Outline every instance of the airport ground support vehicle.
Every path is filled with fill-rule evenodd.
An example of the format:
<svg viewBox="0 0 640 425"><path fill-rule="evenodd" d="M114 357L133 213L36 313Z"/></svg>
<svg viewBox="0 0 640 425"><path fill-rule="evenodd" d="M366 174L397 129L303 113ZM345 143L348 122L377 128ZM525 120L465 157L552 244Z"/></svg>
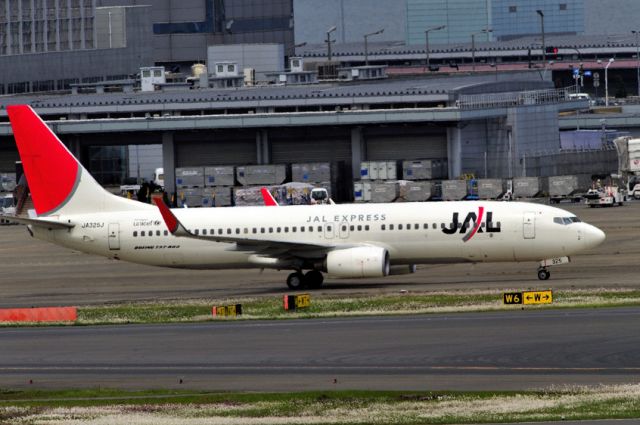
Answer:
<svg viewBox="0 0 640 425"><path fill-rule="evenodd" d="M12 222L7 218L3 218L2 216L10 217L15 215L16 209L13 195L10 193L0 195L0 224L9 224Z"/></svg>
<svg viewBox="0 0 640 425"><path fill-rule="evenodd" d="M568 262L570 256L599 245L605 238L604 232L562 209L534 203L481 201L469 202L298 205L282 208L257 207L170 209L156 197L157 207L111 194L103 189L31 108L25 105L12 105L7 110L30 189L35 211L30 217L18 217L14 220L28 225L29 232L35 237L69 248L114 259L158 266L201 269L268 268L292 271L286 281L290 288L321 287L324 273L340 278L371 278L412 271L416 264L468 262L539 262L537 274L540 279L549 279L549 266Z"/></svg>

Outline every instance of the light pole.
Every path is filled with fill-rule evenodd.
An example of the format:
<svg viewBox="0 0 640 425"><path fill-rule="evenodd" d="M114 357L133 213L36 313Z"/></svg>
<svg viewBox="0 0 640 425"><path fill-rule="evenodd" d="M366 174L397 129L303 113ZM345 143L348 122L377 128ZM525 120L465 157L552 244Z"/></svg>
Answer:
<svg viewBox="0 0 640 425"><path fill-rule="evenodd" d="M614 62L614 58L610 58L606 66L605 67L605 106L608 107L609 105L609 100L608 81L608 69L610 65Z"/></svg>
<svg viewBox="0 0 640 425"><path fill-rule="evenodd" d="M384 28L375 32L366 34L364 35L364 39L365 59L365 66L369 66L368 57L368 37L375 35L382 34L384 30Z"/></svg>
<svg viewBox="0 0 640 425"><path fill-rule="evenodd" d="M336 26L332 26L332 27L328 29L326 33L327 35L327 39L325 40L327 44L328 54L327 52L328 60L329 61L333 60L332 59L331 42L332 42L331 37L331 33L335 31L336 31L337 27Z"/></svg>
<svg viewBox="0 0 640 425"><path fill-rule="evenodd" d="M426 68L428 69L430 66L430 58L429 39L429 32L434 31L441 30L447 27L444 25L440 26L433 27L427 28L425 31L426 47Z"/></svg>
<svg viewBox="0 0 640 425"><path fill-rule="evenodd" d="M632 33L635 34L636 38L636 45L637 73L637 94L640 98L640 31L632 30Z"/></svg>
<svg viewBox="0 0 640 425"><path fill-rule="evenodd" d="M544 19L544 13L539 9L535 12L540 16L541 20L541 29L542 41L542 45L543 63L546 63L546 47L545 40Z"/></svg>
<svg viewBox="0 0 640 425"><path fill-rule="evenodd" d="M475 71L475 36L481 34L485 34L490 33L494 30L487 28L475 33L471 33L472 47L472 71Z"/></svg>

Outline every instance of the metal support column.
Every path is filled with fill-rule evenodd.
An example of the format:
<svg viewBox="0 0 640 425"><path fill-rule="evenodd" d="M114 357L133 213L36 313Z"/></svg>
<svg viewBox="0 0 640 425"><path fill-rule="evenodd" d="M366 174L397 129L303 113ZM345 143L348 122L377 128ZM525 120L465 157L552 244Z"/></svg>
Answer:
<svg viewBox="0 0 640 425"><path fill-rule="evenodd" d="M175 159L175 153L174 136L173 132L167 131L162 133L162 152L163 160L164 178L165 190L170 196L176 192L175 179L175 170L176 166Z"/></svg>
<svg viewBox="0 0 640 425"><path fill-rule="evenodd" d="M351 148L352 170L352 176L353 180L360 180L360 163L364 160L366 160L366 145L363 136L362 131L362 127L355 127L351 129Z"/></svg>

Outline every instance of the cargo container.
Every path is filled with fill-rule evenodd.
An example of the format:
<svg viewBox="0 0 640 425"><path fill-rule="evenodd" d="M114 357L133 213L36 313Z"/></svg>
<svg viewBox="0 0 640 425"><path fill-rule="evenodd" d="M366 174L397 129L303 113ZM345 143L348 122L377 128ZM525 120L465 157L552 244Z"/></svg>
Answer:
<svg viewBox="0 0 640 425"><path fill-rule="evenodd" d="M269 165L260 165L238 166L236 169L236 177L238 182L243 186L258 185L278 185L284 183L287 178L287 166L283 164L271 164Z"/></svg>
<svg viewBox="0 0 640 425"><path fill-rule="evenodd" d="M371 202L371 182L363 181L365 182L354 182L354 202Z"/></svg>
<svg viewBox="0 0 640 425"><path fill-rule="evenodd" d="M462 200L467 197L468 193L468 182L465 180L443 180L441 184L441 192L442 200L449 201L454 200L452 201Z"/></svg>
<svg viewBox="0 0 640 425"><path fill-rule="evenodd" d="M573 175L555 176L548 177L549 195L551 202L558 202L563 199L572 199L573 201L577 201L581 200L582 194L586 193L589 188L590 190L592 182L590 175L580 174Z"/></svg>
<svg viewBox="0 0 640 425"><path fill-rule="evenodd" d="M403 180L398 182L399 184L399 200L409 202L420 202L427 201L432 198L433 195L434 183L430 181L415 181Z"/></svg>
<svg viewBox="0 0 640 425"><path fill-rule="evenodd" d="M202 204L203 207L224 207L232 205L232 192L231 187L227 186L216 186L214 187L207 187L203 189L203 193Z"/></svg>
<svg viewBox="0 0 640 425"><path fill-rule="evenodd" d="M181 168L176 168L175 172L176 174L176 189L187 188L200 188L204 187L204 167L185 167Z"/></svg>
<svg viewBox="0 0 640 425"><path fill-rule="evenodd" d="M494 199L493 200L497 199L501 197L505 194L506 190L505 182L501 179L477 179L477 194L479 199L488 200Z"/></svg>
<svg viewBox="0 0 640 425"><path fill-rule="evenodd" d="M513 196L516 198L531 198L543 195L548 189L545 184L548 180L538 177L515 177L513 180Z"/></svg>
<svg viewBox="0 0 640 425"><path fill-rule="evenodd" d="M386 203L393 202L397 200L399 195L399 185L397 181L384 181L380 182L376 181L371 183L371 203Z"/></svg>
<svg viewBox="0 0 640 425"><path fill-rule="evenodd" d="M445 167L446 161L438 159L425 159L421 160L403 161L402 166L402 178L405 180L422 180L441 179L446 177Z"/></svg>
<svg viewBox="0 0 640 425"><path fill-rule="evenodd" d="M205 167L204 172L205 186L209 187L218 186L235 186L235 166L216 166L214 167Z"/></svg>
<svg viewBox="0 0 640 425"><path fill-rule="evenodd" d="M361 162L360 171L360 178L363 180L396 180L398 175L398 162L395 160L386 160L382 161L365 161Z"/></svg>
<svg viewBox="0 0 640 425"><path fill-rule="evenodd" d="M187 189L179 189L177 192L177 202L179 207L201 207L203 203L203 188L189 188Z"/></svg>
<svg viewBox="0 0 640 425"><path fill-rule="evenodd" d="M338 166L334 163L324 162L318 163L295 163L291 165L292 175L292 182L308 182L312 183L332 181L336 173L335 168Z"/></svg>

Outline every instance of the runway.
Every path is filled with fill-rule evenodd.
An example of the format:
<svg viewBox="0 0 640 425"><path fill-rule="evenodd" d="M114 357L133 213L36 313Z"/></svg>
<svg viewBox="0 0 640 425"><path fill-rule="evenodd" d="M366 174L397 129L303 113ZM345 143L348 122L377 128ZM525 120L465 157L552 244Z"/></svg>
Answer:
<svg viewBox="0 0 640 425"><path fill-rule="evenodd" d="M345 319L242 322L215 322L192 324L0 329L0 381L4 387L52 387L188 388L216 390L283 391L319 389L474 390L520 390L568 384L637 383L640 376L640 308L512 312Z"/></svg>

